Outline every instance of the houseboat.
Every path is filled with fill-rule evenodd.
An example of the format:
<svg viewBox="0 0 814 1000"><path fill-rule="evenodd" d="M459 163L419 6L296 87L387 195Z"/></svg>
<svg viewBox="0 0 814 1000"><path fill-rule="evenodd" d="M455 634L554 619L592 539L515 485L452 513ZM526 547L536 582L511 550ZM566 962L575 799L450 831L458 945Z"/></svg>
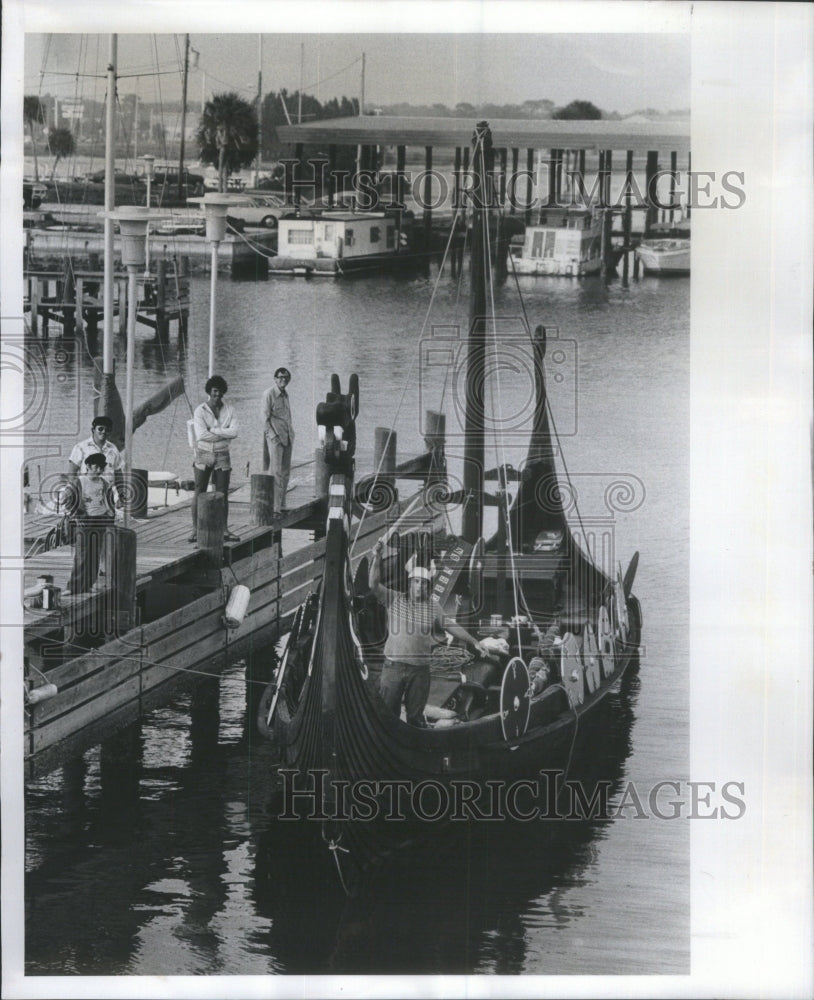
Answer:
<svg viewBox="0 0 814 1000"><path fill-rule="evenodd" d="M527 226L524 235L514 237L510 243L511 264L516 274L535 275L580 276L598 272L601 264L601 250L602 218L599 212L589 207L558 207L541 209L539 224Z"/></svg>
<svg viewBox="0 0 814 1000"><path fill-rule="evenodd" d="M315 275L338 276L354 272L379 270L393 263L403 251L399 220L396 215L384 212L358 212L342 210L328 211L279 219L277 256L269 260L269 272L308 276Z"/></svg>

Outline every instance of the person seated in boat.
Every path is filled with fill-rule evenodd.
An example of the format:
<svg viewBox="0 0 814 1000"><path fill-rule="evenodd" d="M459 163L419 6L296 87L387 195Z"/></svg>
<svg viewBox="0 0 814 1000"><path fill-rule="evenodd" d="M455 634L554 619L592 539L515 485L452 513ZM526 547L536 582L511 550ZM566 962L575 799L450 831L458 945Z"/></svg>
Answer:
<svg viewBox="0 0 814 1000"><path fill-rule="evenodd" d="M430 667L432 651L442 630L448 633L463 646L471 648L479 657L486 658L490 655L487 649L461 626L448 622L440 605L430 592L432 572L428 565L423 565L417 555L408 563L408 589L406 594L386 587L381 583L381 565L385 542L380 538L374 549L369 578L371 593L386 607L388 614L388 633L384 649L385 657L380 680L380 693L386 705L398 718L404 701L408 724L425 727L424 711L430 690Z"/></svg>
<svg viewBox="0 0 814 1000"><path fill-rule="evenodd" d="M562 625L560 617L556 616L546 631L541 637L539 644L539 654L547 665L553 666L559 658L559 648L562 642Z"/></svg>

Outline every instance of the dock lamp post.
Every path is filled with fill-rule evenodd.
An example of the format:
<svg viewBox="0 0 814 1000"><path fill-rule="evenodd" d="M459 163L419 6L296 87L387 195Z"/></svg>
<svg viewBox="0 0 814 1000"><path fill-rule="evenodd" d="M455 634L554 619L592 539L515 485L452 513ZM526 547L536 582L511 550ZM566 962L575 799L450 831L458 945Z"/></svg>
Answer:
<svg viewBox="0 0 814 1000"><path fill-rule="evenodd" d="M121 256L128 273L128 306L126 352L125 430L124 475L129 496L124 505L124 523L127 527L129 513L133 502L132 463L133 415L133 378L135 347L135 333L137 313L137 289L139 272L145 265L147 234L149 222L166 217L152 212L145 206L126 207L121 207L111 212L99 213L104 217L118 223L121 237Z"/></svg>
<svg viewBox="0 0 814 1000"><path fill-rule="evenodd" d="M212 376L214 372L214 364L217 294L217 270L218 248L225 235L228 209L235 201L234 196L220 193L210 193L200 198L187 199L203 206L206 222L206 237L211 245L210 323L209 339L208 376Z"/></svg>
<svg viewBox="0 0 814 1000"><path fill-rule="evenodd" d="M149 209L151 206L151 188L154 171L155 156L151 154L145 154L141 157L145 165L145 173L147 190L146 197L146 204ZM145 276L149 276L150 265L149 264L149 225L148 223L147 237L145 245Z"/></svg>

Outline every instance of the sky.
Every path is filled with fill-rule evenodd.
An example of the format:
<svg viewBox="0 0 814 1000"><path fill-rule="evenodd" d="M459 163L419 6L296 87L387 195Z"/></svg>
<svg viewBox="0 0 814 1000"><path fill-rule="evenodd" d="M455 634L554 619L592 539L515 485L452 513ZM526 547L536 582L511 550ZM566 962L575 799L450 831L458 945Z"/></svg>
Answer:
<svg viewBox="0 0 814 1000"><path fill-rule="evenodd" d="M648 106L664 112L690 108L690 37L688 33L555 34L393 33L262 34L262 92L284 88L291 92L301 87L322 101L341 96L358 97L361 91L362 59L365 55L365 106L404 103L454 106L459 102L520 104L526 100L548 99L561 106L575 99L590 101L605 110L628 114ZM24 92L103 97L108 45L107 35L55 34L26 35ZM193 108L212 93L232 89L251 99L257 93L261 44L259 35L190 32L192 55L187 99ZM119 35L120 96L138 88L141 100L179 100L184 38L183 34Z"/></svg>

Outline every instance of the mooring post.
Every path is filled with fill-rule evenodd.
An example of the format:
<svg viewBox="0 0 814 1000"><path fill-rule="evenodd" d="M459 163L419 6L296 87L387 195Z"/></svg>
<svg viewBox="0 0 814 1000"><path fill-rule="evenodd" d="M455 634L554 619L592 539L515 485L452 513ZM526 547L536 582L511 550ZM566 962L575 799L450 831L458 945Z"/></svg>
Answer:
<svg viewBox="0 0 814 1000"><path fill-rule="evenodd" d="M206 552L210 562L216 566L220 567L223 556L223 537L226 530L226 499L224 494L220 492L205 492L198 495L197 512L197 547Z"/></svg>
<svg viewBox="0 0 814 1000"><path fill-rule="evenodd" d="M124 485L124 503L127 514L132 517L142 519L147 517L148 495L148 471L143 469L131 468L129 478Z"/></svg>
<svg viewBox="0 0 814 1000"><path fill-rule="evenodd" d="M162 258L157 261L156 284L156 339L163 343L167 341L169 332L169 325L166 312L166 285L167 275L166 260Z"/></svg>
<svg viewBox="0 0 814 1000"><path fill-rule="evenodd" d="M131 829L140 801L143 739L141 717L115 732L101 742L99 759L100 815L110 828L117 830Z"/></svg>
<svg viewBox="0 0 814 1000"><path fill-rule="evenodd" d="M676 186L677 164L677 151L672 151L670 155L671 170L670 177L670 198L669 221L672 226L675 218L675 212L674 205Z"/></svg>
<svg viewBox="0 0 814 1000"><path fill-rule="evenodd" d="M526 155L526 171L527 175L526 182L526 192L527 190L526 205L524 215L524 221L526 225L530 225L532 221L532 207L536 199L534 191L534 160L535 152L533 148L527 148Z"/></svg>
<svg viewBox="0 0 814 1000"><path fill-rule="evenodd" d="M626 169L624 185L625 195L625 206L623 222L623 238L624 248L623 271L623 283L627 286L629 273L629 257L631 242L632 216L632 191L633 169L633 150L628 150L626 154Z"/></svg>
<svg viewBox="0 0 814 1000"><path fill-rule="evenodd" d="M76 305L75 312L75 329L81 333L85 333L85 324L83 311L84 295L84 279L78 276L75 280L75 301Z"/></svg>
<svg viewBox="0 0 814 1000"><path fill-rule="evenodd" d="M646 183L645 194L647 207L646 212L644 231L643 237L647 237L658 216L657 200L658 168L658 151L647 151L646 170Z"/></svg>
<svg viewBox="0 0 814 1000"><path fill-rule="evenodd" d="M251 523L255 526L267 526L272 524L274 519L274 476L267 473L251 474L250 481L250 515Z"/></svg>
<svg viewBox="0 0 814 1000"><path fill-rule="evenodd" d="M136 626L137 535L134 529L114 526L106 530L104 550L107 587L103 594L104 608L103 618L105 633L110 637L122 635Z"/></svg>
<svg viewBox="0 0 814 1000"><path fill-rule="evenodd" d="M445 444L445 429L446 417L445 413L431 410L426 410L424 421L425 430L424 439L426 448L432 453L431 469L427 477L427 484L445 479L446 475Z"/></svg>
<svg viewBox="0 0 814 1000"><path fill-rule="evenodd" d="M513 146L512 151L511 184L511 189L509 193L509 214L513 216L516 212L517 204L517 193L516 188L518 175L519 157L519 148Z"/></svg>
<svg viewBox="0 0 814 1000"><path fill-rule="evenodd" d="M602 222L601 253L602 265L602 273L606 278L615 271L613 260L612 241L613 210L610 206L603 209Z"/></svg>
<svg viewBox="0 0 814 1000"><path fill-rule="evenodd" d="M220 701L221 679L220 675L213 675L200 681L193 689L190 700L190 741L193 760L208 761L217 748L220 724Z"/></svg>
<svg viewBox="0 0 814 1000"><path fill-rule="evenodd" d="M320 526L314 529L313 536L315 542L325 536L325 517L327 513L330 477L330 470L326 464L322 448L316 448L314 454L314 497L321 502L320 514L322 518Z"/></svg>
<svg viewBox="0 0 814 1000"><path fill-rule="evenodd" d="M179 297L178 332L179 338L185 338L188 330L189 304L189 258L186 254L179 258L179 268L178 272L179 284Z"/></svg>
<svg viewBox="0 0 814 1000"><path fill-rule="evenodd" d="M330 471L325 461L322 448L316 448L314 454L314 494L315 498L327 502L329 490Z"/></svg>
<svg viewBox="0 0 814 1000"><path fill-rule="evenodd" d="M425 173L423 193L424 200L423 215L424 251L423 272L428 275L430 270L430 265L432 242L432 176L433 146L425 146Z"/></svg>
<svg viewBox="0 0 814 1000"><path fill-rule="evenodd" d="M62 284L61 306L62 312L62 335L66 337L75 335L75 287L72 268L68 263Z"/></svg>
<svg viewBox="0 0 814 1000"><path fill-rule="evenodd" d="M39 303L40 299L39 286L39 278L34 275L29 276L30 290L29 297L31 313L31 331L34 337L38 337L39 327Z"/></svg>

